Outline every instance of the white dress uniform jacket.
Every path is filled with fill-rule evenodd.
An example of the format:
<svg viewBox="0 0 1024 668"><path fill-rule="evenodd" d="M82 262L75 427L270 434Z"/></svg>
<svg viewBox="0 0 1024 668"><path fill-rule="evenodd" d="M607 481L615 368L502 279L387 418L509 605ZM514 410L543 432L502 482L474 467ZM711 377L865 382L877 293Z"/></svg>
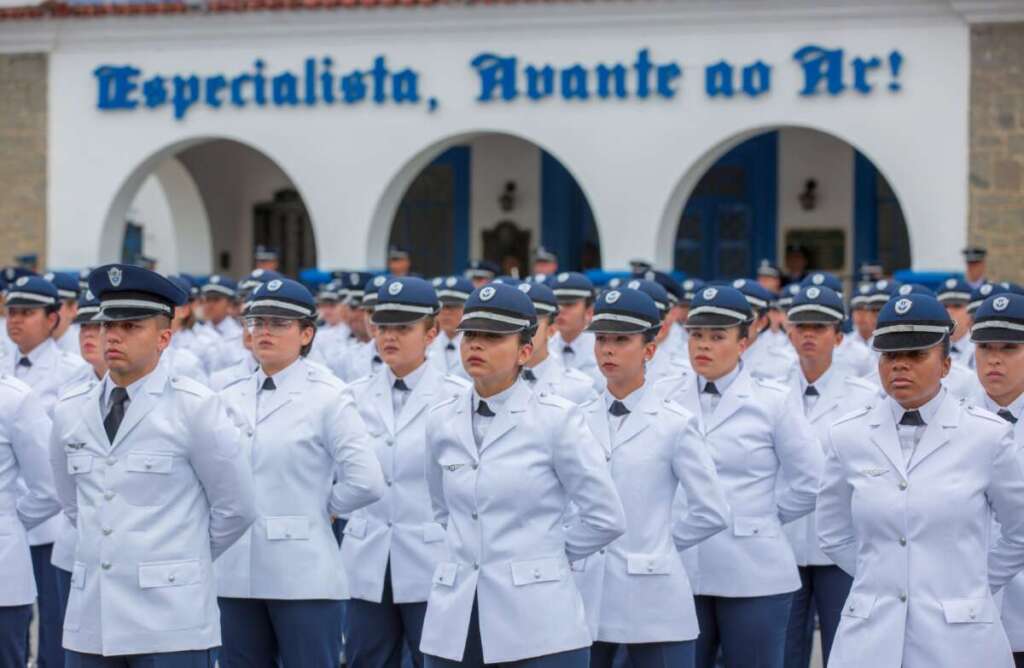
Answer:
<svg viewBox="0 0 1024 668"><path fill-rule="evenodd" d="M755 378L776 380L784 383L797 363L796 355L788 341L780 346L772 337L766 336L762 333L743 354L743 363L749 374Z"/></svg>
<svg viewBox="0 0 1024 668"><path fill-rule="evenodd" d="M434 569L448 556L444 527L435 521L424 475L426 456L426 426L429 409L469 387L468 383L444 373L425 361L421 372L398 415L394 415L392 396L393 377L387 369L358 381L352 386L362 418L370 434L371 445L384 472L387 488L380 500L352 514L347 523L342 548L342 558L349 580L351 597L379 603L383 593L385 572L389 562L394 603L426 602L428 598Z"/></svg>
<svg viewBox="0 0 1024 668"><path fill-rule="evenodd" d="M596 641L619 643L681 642L697 638L699 631L692 591L680 553L728 527L729 509L713 463L704 444L697 418L675 402L659 397L650 381L624 400L631 412L623 418L609 414L610 395L600 397L582 407L591 431L600 444L625 510L627 532L604 549L572 564ZM678 489L682 489L686 503L672 505ZM637 405L630 407L630 399L635 395Z"/></svg>
<svg viewBox="0 0 1024 668"><path fill-rule="evenodd" d="M582 331L573 342L567 344L560 332L556 332L549 340L549 350L551 354L558 356L566 367L575 369L584 373L592 379L597 387L603 387L605 380L598 367L594 350L596 337L594 333L589 331ZM570 354L565 352L566 345L574 351Z"/></svg>
<svg viewBox="0 0 1024 668"><path fill-rule="evenodd" d="M853 334L847 334L834 352L833 364L838 367L844 367L849 375L860 377L868 376L877 369L877 358L869 348L853 338Z"/></svg>
<svg viewBox="0 0 1024 668"><path fill-rule="evenodd" d="M818 443L822 445L827 442L829 429L834 422L859 407L870 406L880 401L877 387L860 378L842 375L845 370L833 366L812 385L820 394L811 404L806 416L811 425ZM784 531L793 549L798 566L818 566L833 565L832 560L821 551L818 542L815 511L783 526ZM805 402L804 393L808 385L799 366L789 380L789 386L801 403Z"/></svg>
<svg viewBox="0 0 1024 668"><path fill-rule="evenodd" d="M171 376L163 362L130 393L126 413L112 444L106 436L102 404L109 377L102 383L68 390L55 408L50 453L58 494L67 516L77 525L79 536L64 627L64 647L85 654L120 655L205 649L221 644L213 561L242 535L255 518L251 473L242 457L237 434L216 395L190 379Z"/></svg>
<svg viewBox="0 0 1024 668"><path fill-rule="evenodd" d="M383 363L378 353L375 340L372 339L364 343L360 343L350 346L337 364L331 367L339 377L347 383L352 383L381 369Z"/></svg>
<svg viewBox="0 0 1024 668"><path fill-rule="evenodd" d="M250 354L244 359L228 367L221 369L210 374L208 387L216 392L219 392L229 385L241 379L251 377L259 367L259 362Z"/></svg>
<svg viewBox="0 0 1024 668"><path fill-rule="evenodd" d="M440 330L428 349L428 361L444 373L458 376L469 381L468 374L463 367L460 350L459 350L462 338L462 334L458 332L454 338L450 338L443 330ZM455 347L449 349L449 344Z"/></svg>
<svg viewBox="0 0 1024 668"><path fill-rule="evenodd" d="M81 357L79 341L79 335L80 325L72 323L62 336L58 339L54 339L61 351L76 357Z"/></svg>
<svg viewBox="0 0 1024 668"><path fill-rule="evenodd" d="M275 390L260 390L266 374L258 372L226 387L221 393L229 415L241 433L241 457L251 467L256 498L257 520L215 563L219 597L302 600L319 599L339 600L347 596L341 557L331 527L331 515L347 514L383 496L385 489L383 474L370 449L367 432L357 412L352 394L338 378L300 359L274 376Z"/></svg>
<svg viewBox="0 0 1024 668"><path fill-rule="evenodd" d="M455 661L462 660L473 602L477 599L484 662L508 662L590 646L591 642L582 600L570 571L569 560L579 560L603 548L626 530L623 508L601 452L585 424L581 410L564 398L534 392L519 380L488 427L478 448L473 431L473 389L467 389L436 407L427 418L428 459L426 474L436 521L446 526L451 557L436 568L423 629L421 652ZM576 505L576 521L563 530L564 515L570 501Z"/></svg>
<svg viewBox="0 0 1024 668"><path fill-rule="evenodd" d="M48 416L52 416L54 408L62 391L70 381L85 369L91 368L80 357L62 351L52 339L47 339L27 355L32 364L29 368L17 366L21 355L16 348L11 348L11 355L4 359L4 367L0 369L0 374L6 374L21 380L31 387L34 394L40 398L42 407ZM66 518L58 515L32 528L29 532L29 544L33 546L52 544L65 532L68 524Z"/></svg>
<svg viewBox="0 0 1024 668"><path fill-rule="evenodd" d="M992 595L1024 566L1024 468L1008 423L984 410L961 406L959 399L944 391L932 419L925 418L926 426L909 460L905 464L891 398L849 415L832 426L827 447L828 457L818 504L818 528L822 550L855 579L832 648L830 667L897 666L912 668L947 666L1013 667L1010 649ZM992 529L992 510L1003 527L1001 537Z"/></svg>
<svg viewBox="0 0 1024 668"><path fill-rule="evenodd" d="M565 398L576 404L583 404L597 398L598 394L592 379L586 374L573 368L566 368L559 357L550 354L547 358L531 370L537 380L528 384L536 391L544 392Z"/></svg>
<svg viewBox="0 0 1024 668"><path fill-rule="evenodd" d="M0 565L0 606L19 606L33 603L37 594L28 540L27 531L60 512L49 464L47 439L50 431L50 422L39 400L28 385L9 376L0 375Z"/></svg>
<svg viewBox="0 0 1024 668"><path fill-rule="evenodd" d="M211 344L206 351L205 363L208 373L231 366L248 355L243 343L243 328L233 317L228 316L218 324L210 322L204 323L205 331L211 340Z"/></svg>
<svg viewBox="0 0 1024 668"><path fill-rule="evenodd" d="M951 343L950 355L953 361L966 368L972 370L975 368L975 344L970 339L969 333L958 341Z"/></svg>
<svg viewBox="0 0 1024 668"><path fill-rule="evenodd" d="M692 372L692 368L689 362L687 350L678 353L659 345L653 359L647 363L646 376L648 383L654 383L673 378L679 381L687 374Z"/></svg>
<svg viewBox="0 0 1024 668"><path fill-rule="evenodd" d="M672 391L667 395L696 415L732 512L729 528L684 553L684 560L695 594L728 597L766 596L798 590L800 583L794 554L780 526L813 512L824 457L801 407L784 384L753 378L743 365L722 393L717 407L706 419L701 411L698 374L690 374L679 385L664 381L658 388Z"/></svg>

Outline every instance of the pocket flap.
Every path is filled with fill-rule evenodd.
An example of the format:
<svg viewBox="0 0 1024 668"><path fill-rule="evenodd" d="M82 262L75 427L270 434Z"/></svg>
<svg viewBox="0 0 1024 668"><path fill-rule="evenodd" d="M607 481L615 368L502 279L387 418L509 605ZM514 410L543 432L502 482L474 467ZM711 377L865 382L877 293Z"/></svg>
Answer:
<svg viewBox="0 0 1024 668"><path fill-rule="evenodd" d="M86 565L80 562L74 562L70 585L74 589L84 589L85 585Z"/></svg>
<svg viewBox="0 0 1024 668"><path fill-rule="evenodd" d="M432 581L434 585L449 587L454 586L458 568L458 564L453 562L441 562L436 568Z"/></svg>
<svg viewBox="0 0 1024 668"><path fill-rule="evenodd" d="M459 459L450 457L446 457L438 461L439 466L445 471L450 472L454 472L462 470L470 466L473 462L467 459Z"/></svg>
<svg viewBox="0 0 1024 668"><path fill-rule="evenodd" d="M164 587L194 585L201 582L201 572L199 559L192 560L143 563L139 565L139 586L144 589Z"/></svg>
<svg viewBox="0 0 1024 668"><path fill-rule="evenodd" d="M310 523L307 517L303 516L278 516L278 517L266 517L266 530L268 540L308 540L310 536Z"/></svg>
<svg viewBox="0 0 1024 668"><path fill-rule="evenodd" d="M432 522L428 522L423 524L423 539L425 543L439 542L445 540L446 536L446 529L440 524Z"/></svg>
<svg viewBox="0 0 1024 668"><path fill-rule="evenodd" d="M661 554L631 554L627 556L627 573L631 575L666 575L670 574L671 564L667 555Z"/></svg>
<svg viewBox="0 0 1024 668"><path fill-rule="evenodd" d="M587 564L587 557L579 560L573 561L570 562L570 570L573 572L585 572Z"/></svg>
<svg viewBox="0 0 1024 668"><path fill-rule="evenodd" d="M67 471L69 475L77 475L87 473L91 471L93 462L93 455L89 454L75 454L67 456Z"/></svg>
<svg viewBox="0 0 1024 668"><path fill-rule="evenodd" d="M946 621L950 624L965 623L993 623L993 608L988 598L962 598L942 600L941 603Z"/></svg>
<svg viewBox="0 0 1024 668"><path fill-rule="evenodd" d="M131 472L150 473L168 474L172 471L173 461L173 454L138 452L129 454L126 458L126 469Z"/></svg>
<svg viewBox="0 0 1024 668"><path fill-rule="evenodd" d="M347 536L351 536L355 538L361 538L365 537L367 528L367 520L362 517L353 517L348 520L343 533Z"/></svg>
<svg viewBox="0 0 1024 668"><path fill-rule="evenodd" d="M555 558L544 558L534 560L514 562L511 565L513 581L514 585L519 586L551 581L562 580L563 560Z"/></svg>
<svg viewBox="0 0 1024 668"><path fill-rule="evenodd" d="M865 619L869 618L876 601L876 596L871 594L857 593L850 593L842 610L842 616Z"/></svg>
<svg viewBox="0 0 1024 668"><path fill-rule="evenodd" d="M768 537L776 536L778 534L779 524L777 520L773 518L736 516L733 521L733 532L735 536Z"/></svg>

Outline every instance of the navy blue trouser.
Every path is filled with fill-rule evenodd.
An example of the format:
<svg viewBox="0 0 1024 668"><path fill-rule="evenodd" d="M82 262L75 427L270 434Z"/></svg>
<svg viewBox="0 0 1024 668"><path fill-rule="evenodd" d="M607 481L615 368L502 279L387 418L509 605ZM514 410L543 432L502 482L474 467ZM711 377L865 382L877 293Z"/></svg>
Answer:
<svg viewBox="0 0 1024 668"><path fill-rule="evenodd" d="M590 668L612 668L617 665L616 658L622 659L624 653L626 660L625 665L629 665L633 668L694 668L696 641L681 641L679 642L618 644L616 643L595 642L591 648Z"/></svg>
<svg viewBox="0 0 1024 668"><path fill-rule="evenodd" d="M51 560L53 544L31 546L31 554L37 590L38 619L38 647L37 668L62 668L65 662L62 641L63 613L64 607L61 602L57 581L56 567L51 564Z"/></svg>
<svg viewBox="0 0 1024 668"><path fill-rule="evenodd" d="M97 655L80 653L70 650L66 650L66 668L214 668L214 658L212 650L200 650L105 657Z"/></svg>
<svg viewBox="0 0 1024 668"><path fill-rule="evenodd" d="M821 631L823 659L827 662L845 603L852 585L852 578L836 565L799 567L802 587L794 593L786 637L785 668L809 668L813 643L815 611L819 620Z"/></svg>
<svg viewBox="0 0 1024 668"><path fill-rule="evenodd" d="M1015 668L1024 668L1024 652L1014 652L1013 656L1015 663Z"/></svg>
<svg viewBox="0 0 1024 668"><path fill-rule="evenodd" d="M28 660L29 632L32 616L32 604L13 606L0 606L0 666L26 666Z"/></svg>
<svg viewBox="0 0 1024 668"><path fill-rule="evenodd" d="M389 563L386 568L381 603L376 603L354 598L347 601L346 613L345 654L349 668L400 668L403 663L403 648L407 653L407 661L417 668L423 666L423 656L419 649L427 602L394 604Z"/></svg>
<svg viewBox="0 0 1024 668"><path fill-rule="evenodd" d="M700 668L713 668L720 648L725 668L784 668L786 630L792 598L792 592L774 595L757 597L736 597L694 596L700 631L696 644L695 667Z"/></svg>
<svg viewBox="0 0 1024 668"><path fill-rule="evenodd" d="M467 640L462 661L454 661L424 654L424 668L480 668L486 665L492 668L589 668L590 658L590 648L581 648L517 661L488 664L484 663L478 615L477 601L474 599L467 635ZM528 646L529 638L523 638L524 645Z"/></svg>
<svg viewBox="0 0 1024 668"><path fill-rule="evenodd" d="M218 658L220 668L338 668L341 656L341 600L290 600L250 599L219 597L218 602L221 614L222 645Z"/></svg>

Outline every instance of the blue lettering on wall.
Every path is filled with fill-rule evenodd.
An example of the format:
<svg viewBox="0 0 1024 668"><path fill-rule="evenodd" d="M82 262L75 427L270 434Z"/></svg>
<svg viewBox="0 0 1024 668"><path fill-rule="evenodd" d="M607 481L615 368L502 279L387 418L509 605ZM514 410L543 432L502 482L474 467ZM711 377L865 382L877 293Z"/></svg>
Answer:
<svg viewBox="0 0 1024 668"><path fill-rule="evenodd" d="M100 111L158 110L169 106L174 119L183 119L200 105L209 109L262 107L294 108L298 107L376 105L418 106L433 114L440 106L440 99L422 92L420 72L412 67L392 68L385 55L378 55L356 68L336 67L330 56L304 58L295 69L272 68L261 58L256 58L250 67L234 73L149 73L131 65L101 65L93 70L97 88L96 106ZM519 54L482 52L469 59L469 66L476 76L475 100L482 104L536 103L557 100L573 104L628 100L668 102L679 98L686 68L679 62L663 59L642 47L631 56L617 61L560 63L533 62ZM807 43L794 51L792 58L801 75L799 90L792 92L802 97L837 96L852 92L864 97L882 90L894 94L902 90L903 53L895 49L885 54L848 54L846 49ZM719 59L703 65L705 97L723 99L767 97L773 90L773 65L760 59L745 63Z"/></svg>

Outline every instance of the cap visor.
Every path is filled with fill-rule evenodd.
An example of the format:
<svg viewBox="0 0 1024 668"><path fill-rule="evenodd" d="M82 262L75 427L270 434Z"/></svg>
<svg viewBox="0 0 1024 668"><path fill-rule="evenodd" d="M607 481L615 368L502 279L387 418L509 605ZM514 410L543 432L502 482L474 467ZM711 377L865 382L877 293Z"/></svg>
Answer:
<svg viewBox="0 0 1024 668"><path fill-rule="evenodd" d="M901 332L889 334L875 335L873 339L873 350L880 352L896 352L928 349L941 343L946 336L946 334L926 332Z"/></svg>
<svg viewBox="0 0 1024 668"><path fill-rule="evenodd" d="M971 333L971 341L977 343L1024 343L1024 331L995 327L990 328L974 329Z"/></svg>
<svg viewBox="0 0 1024 668"><path fill-rule="evenodd" d="M786 317L792 323L817 324L834 324L842 321L824 313L812 311L803 311Z"/></svg>
<svg viewBox="0 0 1024 668"><path fill-rule="evenodd" d="M371 323L378 325L405 324L411 324L427 318L426 314L399 311L381 310L373 310L371 317Z"/></svg>
<svg viewBox="0 0 1024 668"><path fill-rule="evenodd" d="M301 314L295 311L277 307L256 304L251 306L245 310L245 316L259 316L272 317L284 319L293 319L297 320L314 317L314 315Z"/></svg>
<svg viewBox="0 0 1024 668"><path fill-rule="evenodd" d="M702 314L692 315L686 320L684 326L688 328L723 328L736 327L745 323L746 321L723 315L708 313L700 313Z"/></svg>
<svg viewBox="0 0 1024 668"><path fill-rule="evenodd" d="M642 334L650 328L630 323L608 320L601 321L592 321L585 330L596 333L630 334Z"/></svg>

